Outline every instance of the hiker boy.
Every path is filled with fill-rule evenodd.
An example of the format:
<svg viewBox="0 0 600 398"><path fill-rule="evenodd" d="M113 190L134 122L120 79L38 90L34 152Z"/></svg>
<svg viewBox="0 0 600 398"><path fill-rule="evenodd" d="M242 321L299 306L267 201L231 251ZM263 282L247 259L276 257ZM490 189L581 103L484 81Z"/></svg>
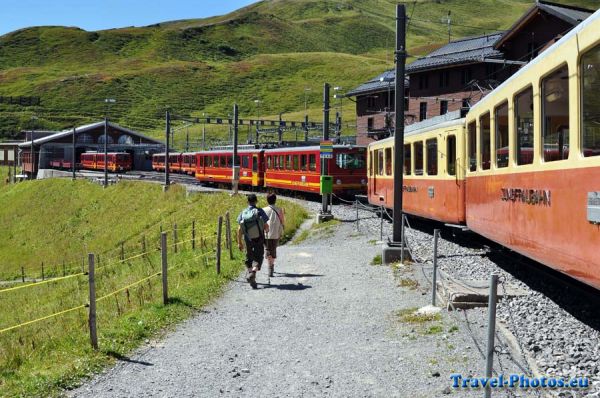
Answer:
<svg viewBox="0 0 600 398"><path fill-rule="evenodd" d="M256 276L256 272L260 270L263 261L264 251L264 233L269 231L269 226L266 221L270 220L264 210L256 207L257 202L257 198L255 194L251 194L247 196L248 203L248 207L241 212L237 218L238 225L237 240L239 249L243 252L245 241L246 251L246 258L245 263L247 270L247 280L254 289L257 289ZM244 243L242 240L242 234L244 237Z"/></svg>
<svg viewBox="0 0 600 398"><path fill-rule="evenodd" d="M276 251L280 239L283 235L284 229L284 210L275 206L276 200L276 195L270 192L267 196L268 207L263 208L269 219L267 223L269 228L265 233L265 244L266 254L265 254L269 267L269 276L274 277L274 264L277 256Z"/></svg>

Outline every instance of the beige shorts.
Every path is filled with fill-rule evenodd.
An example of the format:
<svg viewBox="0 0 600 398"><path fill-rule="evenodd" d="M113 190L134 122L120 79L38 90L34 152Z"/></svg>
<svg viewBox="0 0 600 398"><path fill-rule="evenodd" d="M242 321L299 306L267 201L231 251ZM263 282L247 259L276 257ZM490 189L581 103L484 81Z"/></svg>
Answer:
<svg viewBox="0 0 600 398"><path fill-rule="evenodd" d="M266 247L265 258L271 257L274 258L278 257L276 253L279 239L266 239L265 242L265 249Z"/></svg>

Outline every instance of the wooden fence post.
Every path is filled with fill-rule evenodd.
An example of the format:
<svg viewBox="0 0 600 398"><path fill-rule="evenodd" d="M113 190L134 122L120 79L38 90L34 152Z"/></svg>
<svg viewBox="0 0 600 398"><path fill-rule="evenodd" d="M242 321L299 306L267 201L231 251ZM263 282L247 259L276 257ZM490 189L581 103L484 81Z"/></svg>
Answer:
<svg viewBox="0 0 600 398"><path fill-rule="evenodd" d="M217 274L220 274L221 262L221 241L222 231L223 217L219 216L218 220L217 235L216 257L216 268Z"/></svg>
<svg viewBox="0 0 600 398"><path fill-rule="evenodd" d="M25 273L24 268L25 267L21 266L21 270L22 282L25 283Z"/></svg>
<svg viewBox="0 0 600 398"><path fill-rule="evenodd" d="M63 272L63 276L66 276L66 270L65 261L63 260L62 264Z"/></svg>
<svg viewBox="0 0 600 398"><path fill-rule="evenodd" d="M121 247L121 251L120 256L122 262L125 258L124 251L124 242L122 241L120 245Z"/></svg>
<svg viewBox="0 0 600 398"><path fill-rule="evenodd" d="M42 262L41 265L41 278L43 282L45 280L44 269L44 262Z"/></svg>
<svg viewBox="0 0 600 398"><path fill-rule="evenodd" d="M94 254L88 254L89 270L89 313L89 321L90 339L93 350L98 350L97 328L96 321L96 303L95 280L95 263Z"/></svg>
<svg viewBox="0 0 600 398"><path fill-rule="evenodd" d="M226 235L227 247L229 251L230 260L233 260L233 248L231 232L231 229L230 214L228 210L226 213Z"/></svg>
<svg viewBox="0 0 600 398"><path fill-rule="evenodd" d="M196 246L196 235L195 224L195 220L193 220L192 223L192 250L195 250Z"/></svg>
<svg viewBox="0 0 600 398"><path fill-rule="evenodd" d="M168 279L167 270L168 266L167 251L167 232L161 234L161 244L162 266L162 279L163 301L164 305L168 304Z"/></svg>
<svg viewBox="0 0 600 398"><path fill-rule="evenodd" d="M173 230L174 248L174 253L177 253L178 249L177 248L177 243L178 239L177 234L177 226L176 222L173 226Z"/></svg>
<svg viewBox="0 0 600 398"><path fill-rule="evenodd" d="M146 253L146 239L144 234L142 237L141 247L142 245L142 253Z"/></svg>

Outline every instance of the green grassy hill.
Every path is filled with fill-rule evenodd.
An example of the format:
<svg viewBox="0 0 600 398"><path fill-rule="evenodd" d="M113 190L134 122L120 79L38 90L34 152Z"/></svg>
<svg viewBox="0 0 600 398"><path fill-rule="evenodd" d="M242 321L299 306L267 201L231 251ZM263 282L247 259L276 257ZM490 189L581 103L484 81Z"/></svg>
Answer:
<svg viewBox="0 0 600 398"><path fill-rule="evenodd" d="M92 32L67 27L37 27L16 31L0 37L0 95L25 95L42 97L42 106L30 108L0 105L0 134L6 135L23 128L63 128L101 118L107 112L104 98L114 98L118 101L108 110L112 120L157 135L163 128L162 118L167 107L182 115L228 115L235 100L239 103L242 117L251 117L259 113L253 99L260 98L262 115L304 111L305 88L309 87L308 103L311 113L318 115L323 81L349 89L393 65L395 0L265 0L223 16L161 23L146 27L133 27ZM421 55L447 41L447 29L442 20L452 9L452 34L455 38L507 28L532 4L531 0L421 0L406 2L408 14L412 17L408 33L409 50L412 55ZM596 0L562 0L563 3L597 8ZM352 123L354 115L348 102L344 120Z"/></svg>

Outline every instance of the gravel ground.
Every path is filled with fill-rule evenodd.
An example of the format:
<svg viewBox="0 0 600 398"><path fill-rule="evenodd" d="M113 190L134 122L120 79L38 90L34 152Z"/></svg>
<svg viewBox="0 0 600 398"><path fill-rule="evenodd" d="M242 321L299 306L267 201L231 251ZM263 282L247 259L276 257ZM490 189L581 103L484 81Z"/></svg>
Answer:
<svg viewBox="0 0 600 398"><path fill-rule="evenodd" d="M440 318L426 322L410 322L400 316L402 310L422 307L430 302L425 283L415 266L394 271L391 267L369 265L381 248L374 244L368 228L379 225L376 220L364 221L362 234L356 233L355 224L343 222L314 232L310 238L296 245L290 244L279 248L280 261L269 286L264 269L258 278L259 290L251 290L242 275L232 282L223 296L192 319L184 323L163 340L151 343L103 374L68 395L75 397L153 396L166 397L213 397L217 396L280 397L322 396L343 397L439 397L443 396L480 397L483 391L451 391L450 373L483 376L484 363L470 336L474 333L480 341L485 333L485 312L479 312L470 317L472 331L468 330L450 314L442 312ZM335 213L338 219L350 218L349 210L336 206ZM515 366L506 363L507 357L500 355L508 371L515 371ZM503 397L507 392L494 392L494 397ZM401 288L402 281L415 281ZM456 316L468 317L464 311Z"/></svg>
<svg viewBox="0 0 600 398"><path fill-rule="evenodd" d="M534 362L541 375L567 377L565 378L588 376L593 386L584 392L549 392L546 396L577 397L600 397L600 315L596 303L590 302L582 295L574 295L570 289L558 284L529 276L525 282L506 271L520 267L515 261L515 256L499 255L489 248L477 243L466 246L464 237L458 245L453 239L448 240L440 239L438 249L441 256L438 263L441 269L453 277L470 284L479 285L489 280L490 273L499 273L501 282L498 292L502 292L503 285L515 286L526 291L527 295L501 301L498 306L498 319L515 336L520 349ZM416 258L427 264L431 264L433 253L432 234L416 229L408 229L406 233L408 242ZM361 220L361 226L379 239L380 229L379 219ZM342 210L340 205L336 210L350 220L356 218L355 209L349 208ZM391 235L392 224L384 222L384 240ZM481 317L484 310L468 310L475 318ZM361 212L361 217L370 218L369 212Z"/></svg>

